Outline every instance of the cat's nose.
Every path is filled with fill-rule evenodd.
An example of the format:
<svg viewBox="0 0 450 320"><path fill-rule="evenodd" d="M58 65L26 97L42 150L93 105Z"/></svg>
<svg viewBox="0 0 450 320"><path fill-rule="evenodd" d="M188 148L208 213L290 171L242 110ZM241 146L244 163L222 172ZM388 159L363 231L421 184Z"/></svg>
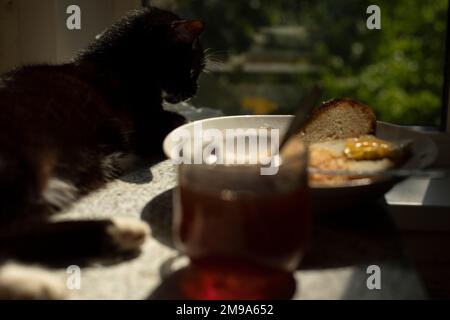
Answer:
<svg viewBox="0 0 450 320"><path fill-rule="evenodd" d="M162 90L162 98L165 102L173 104L180 102L181 100L179 96L175 94L170 93L166 92L168 91Z"/></svg>
<svg viewBox="0 0 450 320"><path fill-rule="evenodd" d="M169 103L174 104L178 103L184 100L185 100L184 98L179 95L167 95L164 99L165 101Z"/></svg>
<svg viewBox="0 0 450 320"><path fill-rule="evenodd" d="M193 97L196 94L194 94L190 92L182 92L177 94L173 94L167 93L163 94L163 99L167 102L173 104L179 103Z"/></svg>

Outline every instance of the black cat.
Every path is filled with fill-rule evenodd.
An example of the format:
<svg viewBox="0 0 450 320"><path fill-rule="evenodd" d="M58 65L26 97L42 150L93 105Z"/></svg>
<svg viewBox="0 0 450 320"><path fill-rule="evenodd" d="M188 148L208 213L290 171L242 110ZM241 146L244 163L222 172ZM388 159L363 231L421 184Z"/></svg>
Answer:
<svg viewBox="0 0 450 320"><path fill-rule="evenodd" d="M43 220L12 228L13 223L28 217L41 218L66 207L77 199L120 175L134 158L147 159L160 153L163 137L186 120L180 116L163 110L162 101L176 103L194 96L197 89L197 80L206 63L199 39L204 27L203 22L198 20L186 21L172 13L152 7L133 12L115 24L70 63L59 65L35 65L18 68L4 75L0 81L0 231L0 258L6 261L10 256L32 260L58 256L62 259L67 251L80 249L74 238L83 237L84 242L97 241L98 247L91 243L91 255L99 253L103 248L134 249L141 245L147 232L146 226L141 224L134 229L127 223L116 221L78 222L50 224ZM0 296L14 296L3 283L0 272Z"/></svg>

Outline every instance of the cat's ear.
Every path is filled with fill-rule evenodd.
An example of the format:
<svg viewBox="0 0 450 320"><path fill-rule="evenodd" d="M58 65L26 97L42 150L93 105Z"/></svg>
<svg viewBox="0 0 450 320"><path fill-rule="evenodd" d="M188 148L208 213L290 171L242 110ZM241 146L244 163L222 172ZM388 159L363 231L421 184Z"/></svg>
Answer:
<svg viewBox="0 0 450 320"><path fill-rule="evenodd" d="M175 36L175 40L178 42L191 43L201 35L204 30L205 25L202 20L184 20L180 21L173 22L171 26Z"/></svg>

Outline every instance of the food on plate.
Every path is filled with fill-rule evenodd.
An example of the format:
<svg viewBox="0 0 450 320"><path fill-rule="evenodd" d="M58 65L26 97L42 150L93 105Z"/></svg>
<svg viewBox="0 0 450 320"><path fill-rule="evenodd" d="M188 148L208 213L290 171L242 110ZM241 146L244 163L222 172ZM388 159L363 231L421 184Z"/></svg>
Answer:
<svg viewBox="0 0 450 320"><path fill-rule="evenodd" d="M403 147L393 142L380 139L374 136L376 129L376 118L374 113L368 106L347 98L345 99L335 99L325 103L312 113L299 135L300 139L309 144L309 167L313 169L310 175L310 184L314 186L334 186L347 183L357 179L375 179L374 173L389 169L399 164L404 157ZM362 172L369 173L366 177L357 174L329 174L324 171Z"/></svg>
<svg viewBox="0 0 450 320"><path fill-rule="evenodd" d="M341 139L311 144L309 149L310 153L310 160L309 164L310 168L327 171L330 170L354 171L375 172L388 169L394 166L395 162L388 157L384 157L371 160L358 160L348 157L345 152L347 148L348 139ZM338 175L334 174L315 173L313 172L310 176L310 182L313 184L321 184L334 185L344 183L356 179L362 179L360 175L354 176L343 174Z"/></svg>
<svg viewBox="0 0 450 320"><path fill-rule="evenodd" d="M394 156L395 148L394 143L380 139L370 135L366 135L356 138L351 138L346 141L345 146L344 154L350 159L357 160L375 160L387 158L391 158Z"/></svg>

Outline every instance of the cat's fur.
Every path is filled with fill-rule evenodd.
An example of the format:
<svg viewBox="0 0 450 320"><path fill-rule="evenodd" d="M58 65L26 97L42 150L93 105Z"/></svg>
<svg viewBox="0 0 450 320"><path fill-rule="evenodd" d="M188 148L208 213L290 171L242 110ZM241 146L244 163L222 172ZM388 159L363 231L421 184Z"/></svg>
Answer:
<svg viewBox="0 0 450 320"><path fill-rule="evenodd" d="M195 95L197 88L197 79L204 66L204 55L198 38L203 30L203 23L197 20L186 21L169 12L153 8L132 12L105 32L86 49L80 52L71 63L60 65L35 65L18 68L2 76L0 83L0 230L8 224L8 231L0 231L0 259L4 260L18 251L27 256L27 244L40 243L45 237L42 230L52 229L53 240L41 243L41 247L49 256L62 254L61 250L52 247L56 237L69 233L72 237L89 235L103 246L107 243L120 246L120 239L130 235L130 224L111 221L101 221L94 225L81 222L70 224L52 224L50 229L47 222L39 222L40 227L10 228L11 222L28 217L42 217L66 207L82 196L100 187L123 172L133 157L146 159L161 153L161 144L165 135L185 121L181 116L164 111L162 107L163 99L173 103L187 99ZM127 249L139 247L147 232L146 226L136 225L135 240ZM2 277L0 277L0 298L2 289ZM37 254L29 259L40 259ZM65 239L69 247L72 240Z"/></svg>

